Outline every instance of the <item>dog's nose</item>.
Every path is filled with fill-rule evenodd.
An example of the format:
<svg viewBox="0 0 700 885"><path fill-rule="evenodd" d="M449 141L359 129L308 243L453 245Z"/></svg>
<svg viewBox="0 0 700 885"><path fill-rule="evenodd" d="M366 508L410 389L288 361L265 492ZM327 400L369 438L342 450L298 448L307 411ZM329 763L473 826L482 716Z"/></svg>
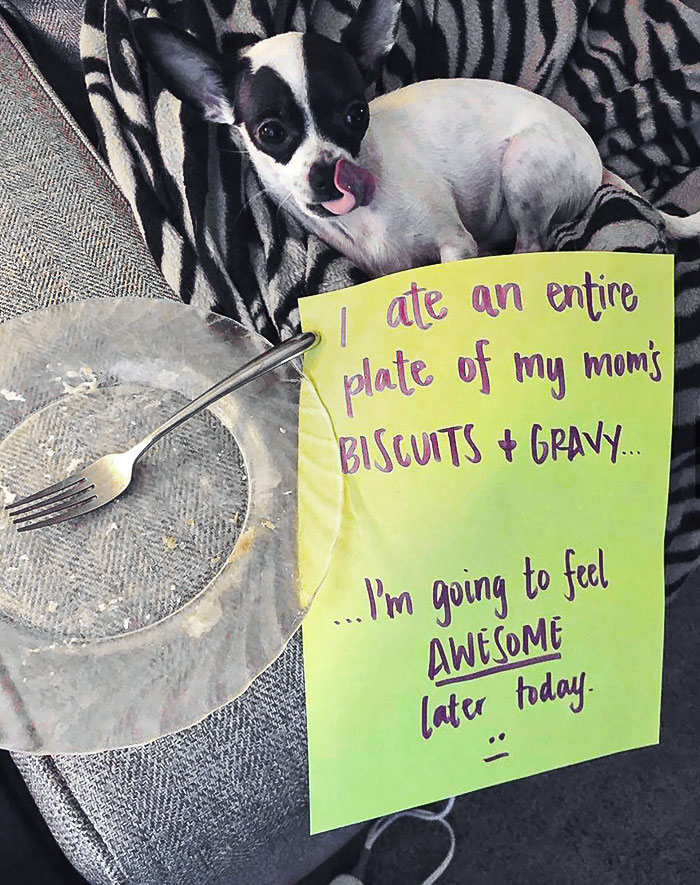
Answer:
<svg viewBox="0 0 700 885"><path fill-rule="evenodd" d="M335 173L335 163L331 164L316 162L310 168L308 177L314 200L320 202L326 201L339 196L340 194L334 183Z"/></svg>

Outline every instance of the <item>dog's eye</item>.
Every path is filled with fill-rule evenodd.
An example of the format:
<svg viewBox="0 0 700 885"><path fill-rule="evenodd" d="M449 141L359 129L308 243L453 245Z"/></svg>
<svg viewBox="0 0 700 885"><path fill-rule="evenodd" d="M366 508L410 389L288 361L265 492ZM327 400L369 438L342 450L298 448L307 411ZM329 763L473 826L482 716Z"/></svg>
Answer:
<svg viewBox="0 0 700 885"><path fill-rule="evenodd" d="M357 130L361 128L366 124L368 117L368 109L367 105L361 102L354 102L346 109L345 121L346 125L351 129Z"/></svg>
<svg viewBox="0 0 700 885"><path fill-rule="evenodd" d="M278 121L273 120L269 120L262 123L257 129L256 134L261 143L268 145L276 146L281 144L287 139L287 131L283 125Z"/></svg>

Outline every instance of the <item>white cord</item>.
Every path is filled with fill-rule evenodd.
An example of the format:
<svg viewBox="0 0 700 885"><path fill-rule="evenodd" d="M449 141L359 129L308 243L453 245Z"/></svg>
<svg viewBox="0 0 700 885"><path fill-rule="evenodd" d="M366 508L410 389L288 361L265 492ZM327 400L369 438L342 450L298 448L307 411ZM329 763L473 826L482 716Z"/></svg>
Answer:
<svg viewBox="0 0 700 885"><path fill-rule="evenodd" d="M362 857L355 871L357 875L361 875L365 869L369 853L377 840L387 828L397 820L403 817L411 817L429 822L438 822L447 829L450 837L450 846L447 854L440 864L420 885L433 885L443 874L451 862L455 854L456 842L454 831L451 825L446 819L452 810L455 801L453 797L448 799L445 808L439 812L433 812L426 809L413 809L395 813L375 822L371 828L366 838Z"/></svg>

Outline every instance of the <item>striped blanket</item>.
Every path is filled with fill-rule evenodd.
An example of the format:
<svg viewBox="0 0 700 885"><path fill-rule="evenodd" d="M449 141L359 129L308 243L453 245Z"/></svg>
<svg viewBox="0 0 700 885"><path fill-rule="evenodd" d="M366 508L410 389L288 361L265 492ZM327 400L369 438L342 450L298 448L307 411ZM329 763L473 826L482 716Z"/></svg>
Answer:
<svg viewBox="0 0 700 885"><path fill-rule="evenodd" d="M697 495L695 453L700 404L697 387L700 358L700 240L668 244L655 206L682 213L700 209L700 14L677 0L404 0L399 35L376 84L379 94L424 78L474 77L504 80L544 94L571 112L591 133L608 168L622 176L647 198L641 199L608 185L602 186L581 217L550 232L549 250L676 251L676 404L667 543L667 590L676 590L697 563L700 546L700 506ZM275 342L297 330L299 297L350 285L363 279L359 271L271 202L227 126L206 125L162 87L139 55L130 27L133 17L154 14L187 28L209 47L231 54L259 39L288 30L312 30L335 38L351 18L359 0L153 0L87 0L81 47L86 82L102 150L131 205L149 249L172 288L185 301L226 314Z"/></svg>

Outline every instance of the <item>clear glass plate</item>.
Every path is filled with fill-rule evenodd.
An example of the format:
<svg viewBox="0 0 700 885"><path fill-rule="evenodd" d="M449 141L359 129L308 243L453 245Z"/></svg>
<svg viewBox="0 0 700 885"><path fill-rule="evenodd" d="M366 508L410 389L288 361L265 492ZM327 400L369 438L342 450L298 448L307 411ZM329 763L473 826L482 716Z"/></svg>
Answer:
<svg viewBox="0 0 700 885"><path fill-rule="evenodd" d="M13 750L47 753L87 752L142 743L189 726L241 693L281 652L300 623L327 568L339 528L342 485L331 424L313 388L295 365L288 365L230 395L164 438L140 460L130 489L112 504L72 521L27 533L18 534L5 512L0 514L0 745ZM119 298L74 303L25 314L0 326L0 506L52 483L105 453L125 449L198 394L268 347L263 339L230 320L166 300ZM299 575L297 541L298 418L300 405L311 412L318 437L305 468L317 476L318 519L303 528L327 555L318 574L305 576L303 593Z"/></svg>

